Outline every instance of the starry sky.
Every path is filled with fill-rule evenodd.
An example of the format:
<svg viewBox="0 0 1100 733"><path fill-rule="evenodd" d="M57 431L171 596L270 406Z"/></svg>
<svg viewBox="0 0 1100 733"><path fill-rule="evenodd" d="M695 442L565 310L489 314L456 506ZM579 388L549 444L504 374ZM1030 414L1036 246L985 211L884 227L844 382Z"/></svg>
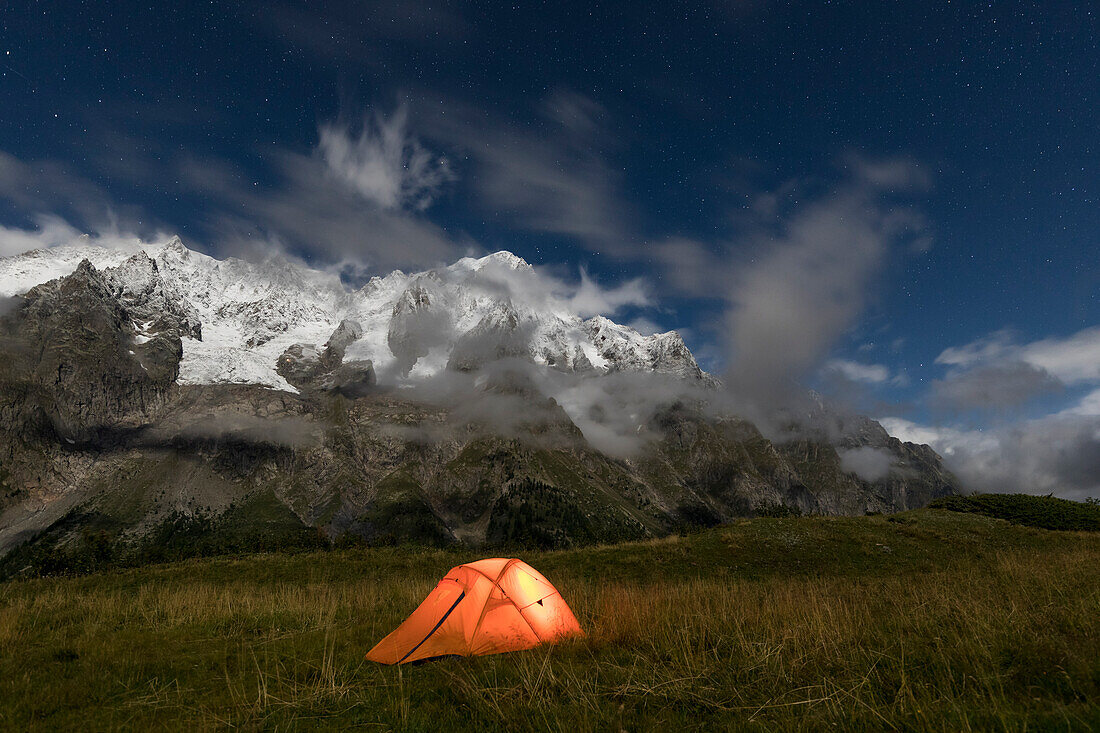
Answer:
<svg viewBox="0 0 1100 733"><path fill-rule="evenodd" d="M90 233L101 242L179 233L191 247L217 255L260 256L274 250L340 271L351 284L377 272L434 266L468 254L507 249L566 278L588 277L610 289L641 279L648 297L612 315L643 330L679 329L704 366L765 397L791 383L812 387L879 417L899 437L918 438L970 461L961 471L999 471L1012 450L1053 455L1028 480L1073 496L1099 487L1100 403L1100 11L1091 2L779 2L775 1L580 3L241 2L141 3L104 0L97 2L14 2L0 17L0 256ZM1080 458L1068 478L1058 461L1068 453Z"/></svg>

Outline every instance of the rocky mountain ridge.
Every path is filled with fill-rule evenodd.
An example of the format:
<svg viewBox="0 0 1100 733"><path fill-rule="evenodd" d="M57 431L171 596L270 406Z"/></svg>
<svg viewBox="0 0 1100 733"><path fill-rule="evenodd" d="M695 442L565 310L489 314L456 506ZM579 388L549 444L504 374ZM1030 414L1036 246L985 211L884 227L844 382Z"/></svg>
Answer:
<svg viewBox="0 0 1100 733"><path fill-rule="evenodd" d="M152 253L90 253L107 259L101 270L83 252L35 253L0 261L0 286L18 294L0 318L0 346L8 357L0 366L0 556L0 575L46 567L91 542L160 547L258 549L272 536L294 537L544 547L643 537L774 511L848 514L911 508L958 489L931 448L898 442L872 420L820 410L780 440L766 438L749 422L706 409L715 387L676 334L645 336L602 317L581 319L562 297L542 291L530 265L504 252L415 275L393 273L350 292L322 273L273 261L262 265L206 258L174 240ZM11 283L37 280L80 257L70 274L27 288ZM862 467L868 460L883 469L870 476Z"/></svg>
<svg viewBox="0 0 1100 733"><path fill-rule="evenodd" d="M82 259L103 270L121 300L141 323L155 329L157 318L168 318L184 340L179 379L181 384L253 384L294 392L298 389L279 373L278 362L287 350L306 351L326 342L343 322L359 324L358 336L345 345L348 360L369 361L386 382L432 377L448 367L470 369L470 353L484 342L509 355L564 371L649 371L706 379L693 356L676 332L647 336L598 316L585 320L527 262L505 251L461 260L447 267L407 275L400 271L373 278L359 289L348 290L335 275L274 256L260 265L233 258L219 260L188 249L177 236L162 244L144 245L128 252L84 245L34 251L0 260L0 296L16 296L39 284L69 273Z"/></svg>

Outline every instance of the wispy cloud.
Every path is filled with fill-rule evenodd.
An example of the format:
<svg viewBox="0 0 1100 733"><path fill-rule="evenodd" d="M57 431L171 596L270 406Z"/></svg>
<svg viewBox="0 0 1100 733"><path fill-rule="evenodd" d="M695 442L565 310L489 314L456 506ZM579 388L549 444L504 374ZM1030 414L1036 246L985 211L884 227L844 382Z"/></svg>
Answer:
<svg viewBox="0 0 1100 733"><path fill-rule="evenodd" d="M401 106L388 118L378 113L364 119L358 132L347 125L333 123L320 125L319 134L319 152L326 165L336 178L349 186L369 202L386 209L409 208L425 210L441 186L455 178L446 157L432 154L407 132L407 107Z"/></svg>
<svg viewBox="0 0 1100 733"><path fill-rule="evenodd" d="M868 184L882 190L903 191L926 190L930 188L932 183L931 177L918 160L907 156L896 156L877 158L854 152L848 152L842 158L843 163L858 177Z"/></svg>
<svg viewBox="0 0 1100 733"><path fill-rule="evenodd" d="M664 332L666 329L659 324L647 317L637 317L632 319L626 324L643 335L651 335ZM681 337L685 337L685 331L681 329L680 333ZM700 356L696 354L697 359Z"/></svg>
<svg viewBox="0 0 1100 733"><path fill-rule="evenodd" d="M37 249L45 249L84 242L90 245L135 251L147 240L135 234L119 230L116 226L109 226L93 232L83 232L59 217L49 216L36 216L34 229L25 229L0 226L0 257L10 256ZM168 235L161 233L150 239L155 240L165 239Z"/></svg>
<svg viewBox="0 0 1100 733"><path fill-rule="evenodd" d="M852 381L873 384L884 384L890 379L890 370L883 364L868 364L842 359L830 359L823 367L826 371L838 373L845 378Z"/></svg>
<svg viewBox="0 0 1100 733"><path fill-rule="evenodd" d="M583 317L598 315L612 316L627 308L645 308L653 305L649 284L643 278L635 278L616 285L601 283L583 267L577 269L577 276L573 277L567 269L558 267L514 267L506 260L491 259L469 275L464 285L472 291L506 299L533 312L573 314Z"/></svg>
<svg viewBox="0 0 1100 733"><path fill-rule="evenodd" d="M652 304L648 286L643 278L631 279L617 286L609 287L601 285L589 275L583 266L580 270L580 281L570 298L570 308L583 317L598 315L613 315L626 306L646 307Z"/></svg>
<svg viewBox="0 0 1100 733"><path fill-rule="evenodd" d="M106 189L64 163L52 160L23 160L0 150L0 199L7 202L26 219L34 223L33 228L5 228L2 236L6 243L2 245L8 254L32 248L54 246L65 237L87 233L102 240L102 245L109 246L116 240L155 235L164 228L143 211L115 200ZM23 250L14 250L22 245Z"/></svg>
<svg viewBox="0 0 1100 733"><path fill-rule="evenodd" d="M215 246L219 250L247 248L250 242L279 242L292 251L306 254L323 262L356 261L376 272L399 267L428 267L455 260L474 248L472 242L452 236L416 211L386 207L365 200L362 192L335 176L319 151L307 154L285 152L271 157L278 180L271 187L254 186L242 173L215 160L184 160L179 169L180 180L193 191L209 197L212 209L205 223Z"/></svg>
<svg viewBox="0 0 1100 733"><path fill-rule="evenodd" d="M532 128L456 101L445 105L445 113L426 110L423 121L425 134L467 156L473 169L468 179L476 191L476 205L517 229L570 236L590 250L621 259L638 256L633 244L634 236L629 225L631 211L622 194L620 176L606 158L610 145L603 132L604 110L593 101L575 93L560 92L549 97L542 106L544 124Z"/></svg>
<svg viewBox="0 0 1100 733"><path fill-rule="evenodd" d="M933 381L931 387L931 401L933 407L950 411L963 411L975 409L1005 410L1018 407L1041 395L1061 391L1064 387L1063 383L1044 369L1022 361L980 365L975 368L950 371L944 379Z"/></svg>
<svg viewBox="0 0 1100 733"><path fill-rule="evenodd" d="M661 272L660 285L666 292L696 299L717 299L726 301L727 384L735 393L741 408L758 420L805 397L805 379L823 369L848 400L867 386L907 384L904 373L892 376L886 366L829 357L845 333L858 322L869 299L873 298L886 263L892 257L913 255L912 241L929 238L926 221L918 208L907 202L930 184L916 162L904 157L877 159L848 154L839 160L840 178L834 182L789 180L771 191L742 191L743 198L754 203L738 214L739 236L718 243L680 236L657 241L647 249Z"/></svg>
<svg viewBox="0 0 1100 733"><path fill-rule="evenodd" d="M247 4L260 29L297 50L305 51L318 62L334 65L354 64L374 68L393 63L394 54L404 52L411 55L423 48L437 48L466 36L472 29L463 16L461 4L446 0L429 4L404 2L400 0L374 0L369 3L328 4L322 13L315 5L295 0L279 0L272 2L253 0Z"/></svg>
<svg viewBox="0 0 1100 733"><path fill-rule="evenodd" d="M1067 336L1023 342L1008 330L994 332L967 344L944 349L935 362L948 368L945 378L933 381L927 393L928 405L949 412L983 412L994 420L981 429L959 424L927 425L894 416L880 420L890 433L901 439L932 444L968 488L993 492L1054 493L1071 499L1100 494L1100 328L1092 327ZM1065 392L1078 395L1074 404L1044 416L1024 418L1012 411L1042 396ZM1092 390L1080 396L1080 389L1092 386Z"/></svg>
<svg viewBox="0 0 1100 733"><path fill-rule="evenodd" d="M1086 395L1075 404L1062 411L1059 415L1070 415L1091 416L1100 417L1100 389L1096 389Z"/></svg>
<svg viewBox="0 0 1100 733"><path fill-rule="evenodd" d="M731 354L730 383L759 405L780 405L794 390L794 384L822 363L842 334L854 323L862 312L891 248L919 232L921 218L883 195L894 191L883 187L878 178L858 172L830 194L797 209L774 230L759 233L750 239L747 249L755 255L734 268L731 276L729 324Z"/></svg>
<svg viewBox="0 0 1100 733"><path fill-rule="evenodd" d="M841 470L855 474L864 480L873 482L886 477L897 459L890 451L869 446L863 446L853 449L838 449Z"/></svg>
<svg viewBox="0 0 1100 733"><path fill-rule="evenodd" d="M1083 329L1067 337L1059 338L1046 338L1021 344L1009 330L997 331L965 345L946 349L936 358L936 363L961 367L969 367L981 364L1004 364L1014 362L1021 362L1046 371L1067 385L1100 382L1100 326Z"/></svg>

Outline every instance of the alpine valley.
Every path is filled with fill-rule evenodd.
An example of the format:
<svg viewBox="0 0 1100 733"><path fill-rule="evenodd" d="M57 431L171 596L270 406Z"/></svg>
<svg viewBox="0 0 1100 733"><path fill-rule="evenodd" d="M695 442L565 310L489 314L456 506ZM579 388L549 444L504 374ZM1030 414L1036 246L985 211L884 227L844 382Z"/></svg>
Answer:
<svg viewBox="0 0 1100 733"><path fill-rule="evenodd" d="M258 549L355 541L551 547L649 537L766 513L860 514L916 508L959 489L932 449L891 438L873 419L831 411L818 399L767 434L723 407L723 385L702 370L677 332L647 335L594 314L578 293L506 251L411 275L399 270L352 288L335 275L278 256L262 263L210 258L173 239L165 243L106 249L87 241L0 259L0 502L0 574L49 570L49 563L85 550L154 559L235 549Z"/></svg>

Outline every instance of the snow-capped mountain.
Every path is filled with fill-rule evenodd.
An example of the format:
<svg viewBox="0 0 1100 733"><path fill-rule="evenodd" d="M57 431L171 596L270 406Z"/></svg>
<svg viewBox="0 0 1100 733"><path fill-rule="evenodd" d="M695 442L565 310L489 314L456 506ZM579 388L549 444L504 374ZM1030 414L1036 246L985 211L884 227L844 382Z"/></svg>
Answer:
<svg viewBox="0 0 1100 733"><path fill-rule="evenodd" d="M141 340L168 328L176 329L184 342L178 382L186 384L236 383L255 384L293 392L298 390L280 373L279 365L321 359L325 348L338 341L344 363L371 363L380 380L395 383L429 377L447 369L469 371L498 358L521 358L564 372L600 374L615 371L646 371L710 381L676 332L648 336L599 316L583 320L555 281L542 277L529 263L505 251L478 258L464 258L447 267L411 274L395 271L350 291L335 275L277 257L258 264L232 258L221 260L187 249L177 236L166 243L143 245L127 250L99 248L87 242L0 259L0 296L17 296L40 284L69 274L85 259L102 272L133 319Z"/></svg>

